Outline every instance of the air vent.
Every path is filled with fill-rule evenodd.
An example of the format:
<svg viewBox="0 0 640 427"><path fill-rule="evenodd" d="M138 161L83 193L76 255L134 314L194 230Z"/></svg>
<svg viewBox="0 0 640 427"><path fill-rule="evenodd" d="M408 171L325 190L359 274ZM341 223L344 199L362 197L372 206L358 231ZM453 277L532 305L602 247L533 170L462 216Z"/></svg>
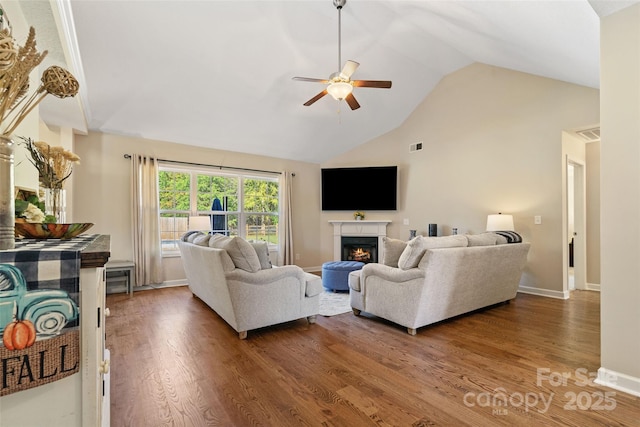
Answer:
<svg viewBox="0 0 640 427"><path fill-rule="evenodd" d="M594 128L577 131L577 134L581 137L586 141L588 142L592 142L599 141L600 139L600 128L598 127L599 128Z"/></svg>
<svg viewBox="0 0 640 427"><path fill-rule="evenodd" d="M410 152L414 152L421 151L423 148L423 142L418 142L416 143L410 144Z"/></svg>

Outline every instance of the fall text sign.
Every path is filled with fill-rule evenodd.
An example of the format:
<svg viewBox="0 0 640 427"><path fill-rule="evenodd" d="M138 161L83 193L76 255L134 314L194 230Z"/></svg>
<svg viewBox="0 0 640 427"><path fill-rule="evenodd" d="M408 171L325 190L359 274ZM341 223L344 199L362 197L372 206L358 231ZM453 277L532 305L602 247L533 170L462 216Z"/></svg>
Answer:
<svg viewBox="0 0 640 427"><path fill-rule="evenodd" d="M22 350L9 350L4 347L0 347L0 367L1 383L0 396L6 395L56 381L79 371L80 360L79 341L79 329L74 329L55 337L36 342L31 346Z"/></svg>

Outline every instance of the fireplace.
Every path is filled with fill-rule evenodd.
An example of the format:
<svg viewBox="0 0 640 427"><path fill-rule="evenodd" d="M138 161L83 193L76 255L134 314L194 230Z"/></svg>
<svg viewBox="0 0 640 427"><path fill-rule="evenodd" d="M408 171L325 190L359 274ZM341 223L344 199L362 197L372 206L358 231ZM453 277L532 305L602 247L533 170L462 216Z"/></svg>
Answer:
<svg viewBox="0 0 640 427"><path fill-rule="evenodd" d="M341 260L346 261L357 261L365 263L378 262L378 237L364 237L360 236L356 237L348 236L341 236L342 254Z"/></svg>
<svg viewBox="0 0 640 427"><path fill-rule="evenodd" d="M386 231L387 225L392 222L389 220L330 220L329 222L333 227L333 261L344 260L342 237L361 238L363 237L376 239L376 245L375 256L376 260L382 260L384 256L384 248L382 244L383 237L387 235Z"/></svg>

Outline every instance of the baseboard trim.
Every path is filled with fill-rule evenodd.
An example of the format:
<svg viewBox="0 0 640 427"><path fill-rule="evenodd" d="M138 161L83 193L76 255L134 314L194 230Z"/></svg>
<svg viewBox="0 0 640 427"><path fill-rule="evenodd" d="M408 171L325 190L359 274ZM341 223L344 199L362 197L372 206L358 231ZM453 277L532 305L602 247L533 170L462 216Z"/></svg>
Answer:
<svg viewBox="0 0 640 427"><path fill-rule="evenodd" d="M588 283L586 283L586 288L587 290L600 292L601 288L600 284Z"/></svg>
<svg viewBox="0 0 640 427"><path fill-rule="evenodd" d="M314 266L312 267L305 267L304 266L303 271L308 272L317 272L322 271L322 267L320 266Z"/></svg>
<svg viewBox="0 0 640 427"><path fill-rule="evenodd" d="M559 299L569 299L569 291L557 291L545 289L536 288L524 286L520 286L518 289L518 292L528 294Z"/></svg>
<svg viewBox="0 0 640 427"><path fill-rule="evenodd" d="M188 283L187 279L181 279L177 280L173 280L165 281L161 284L153 285L154 288L162 288L171 287L184 286L188 285Z"/></svg>
<svg viewBox="0 0 640 427"><path fill-rule="evenodd" d="M611 370L602 367L598 369L597 378L593 381L597 384L617 390L636 396L640 397L640 378L634 377Z"/></svg>
<svg viewBox="0 0 640 427"><path fill-rule="evenodd" d="M181 279L177 280L173 280L165 281L161 283L157 284L140 286L134 286L133 289L134 292L166 288L172 287L187 286L188 284L187 279ZM115 293L121 293L119 292L112 292ZM123 291L126 292L126 289Z"/></svg>

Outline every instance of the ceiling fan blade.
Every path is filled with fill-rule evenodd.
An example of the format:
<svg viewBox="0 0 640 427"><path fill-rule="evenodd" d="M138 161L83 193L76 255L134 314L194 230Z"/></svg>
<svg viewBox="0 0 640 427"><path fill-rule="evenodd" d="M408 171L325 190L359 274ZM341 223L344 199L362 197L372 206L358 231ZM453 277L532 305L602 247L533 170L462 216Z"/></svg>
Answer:
<svg viewBox="0 0 640 427"><path fill-rule="evenodd" d="M297 81L314 82L326 84L328 84L330 80L313 78L302 77L293 77L292 79Z"/></svg>
<svg viewBox="0 0 640 427"><path fill-rule="evenodd" d="M354 87L362 87L385 88L391 88L393 82L389 81L366 80L353 80L355 81L352 81Z"/></svg>
<svg viewBox="0 0 640 427"><path fill-rule="evenodd" d="M340 73L340 77L341 77L348 80L354 72L355 72L359 65L359 63L348 59Z"/></svg>
<svg viewBox="0 0 640 427"><path fill-rule="evenodd" d="M356 110L356 109L360 108L360 105L355 98L353 94L354 93L351 93L345 97L345 100L352 110Z"/></svg>
<svg viewBox="0 0 640 427"><path fill-rule="evenodd" d="M305 106L309 106L316 102L316 101L320 99L328 93L326 89L324 90L312 98L310 100L303 104Z"/></svg>

